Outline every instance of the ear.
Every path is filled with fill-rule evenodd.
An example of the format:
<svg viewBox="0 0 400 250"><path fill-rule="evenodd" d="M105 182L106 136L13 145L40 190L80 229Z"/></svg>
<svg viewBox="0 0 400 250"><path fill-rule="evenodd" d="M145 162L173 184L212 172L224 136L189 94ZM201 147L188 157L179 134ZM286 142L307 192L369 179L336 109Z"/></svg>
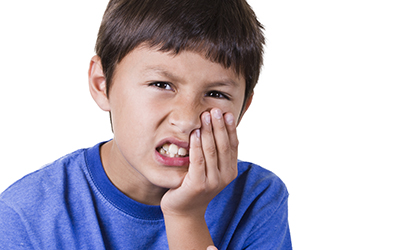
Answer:
<svg viewBox="0 0 400 250"><path fill-rule="evenodd" d="M101 61L100 57L96 55L92 57L90 64L88 75L89 85L89 89L92 97L100 108L105 111L111 111L110 106L106 91L106 79L102 68Z"/></svg>
<svg viewBox="0 0 400 250"><path fill-rule="evenodd" d="M247 100L241 112L237 125L238 126L246 111L247 111L250 106L251 105L254 93L253 91Z"/></svg>

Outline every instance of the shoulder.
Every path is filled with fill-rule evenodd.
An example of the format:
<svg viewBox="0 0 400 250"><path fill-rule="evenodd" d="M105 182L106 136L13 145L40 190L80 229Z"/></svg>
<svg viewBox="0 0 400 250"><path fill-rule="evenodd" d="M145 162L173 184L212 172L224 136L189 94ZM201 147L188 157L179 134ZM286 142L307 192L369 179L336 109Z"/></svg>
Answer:
<svg viewBox="0 0 400 250"><path fill-rule="evenodd" d="M85 164L84 149L80 149L61 158L47 165L36 171L25 176L6 189L0 196L0 201L13 208L16 207L22 207L35 202L39 202L44 199L55 198L54 196L61 195L71 179L74 176L83 174L81 167Z"/></svg>
<svg viewBox="0 0 400 250"><path fill-rule="evenodd" d="M10 249L17 249L17 246L22 246L28 250L27 246L34 245L34 249L48 249L50 245L54 246L63 244L64 240L67 240L71 247L67 249L75 249L74 244L81 238L74 238L75 234L79 228L98 228L96 223L93 219L93 202L91 188L87 170L87 149L80 149L57 160L32 173L27 175L13 184L0 195L0 227L5 229L0 231L0 245L8 244ZM95 224L90 224L93 220ZM57 237L63 234L63 237Z"/></svg>
<svg viewBox="0 0 400 250"><path fill-rule="evenodd" d="M242 184L243 190L241 201L242 207L244 210L237 228L241 235L233 241L240 245L247 249L292 249L291 244L289 227L288 222L288 198L289 194L287 190L286 186L280 178L272 172L255 164L247 162L238 162L239 174L237 181Z"/></svg>
<svg viewBox="0 0 400 250"><path fill-rule="evenodd" d="M286 186L282 180L276 175L272 172L260 166L250 162L242 161L238 161L238 176L235 180L240 183L245 183L244 188L250 191L258 193L264 193L267 189L269 193L276 193L285 196L289 195Z"/></svg>
<svg viewBox="0 0 400 250"><path fill-rule="evenodd" d="M243 213L252 213L252 214L260 212L267 216L272 215L274 212L287 204L288 194L286 186L280 178L272 172L255 164L248 162L238 161L238 175L235 180L231 183L216 197L215 202L216 206L220 206L237 207L236 212Z"/></svg>
<svg viewBox="0 0 400 250"><path fill-rule="evenodd" d="M237 179L232 184L235 193L234 197L239 200L239 208L247 219L247 221L254 221L254 228L263 223L270 225L273 218L277 216L281 219L287 216L287 204L289 195L286 186L280 178L272 172L253 163L239 161L238 166L239 171Z"/></svg>
<svg viewBox="0 0 400 250"><path fill-rule="evenodd" d="M250 162L238 161L238 176L234 182L233 185L237 190L241 192L241 204L252 208L251 210L253 213L260 212L265 215L270 216L278 210L282 208L282 206L287 206L287 202L289 194L285 184L276 174L260 166Z"/></svg>
<svg viewBox="0 0 400 250"><path fill-rule="evenodd" d="M288 222L288 192L286 187L282 180L272 172L264 168L250 162L238 161L238 177L224 189L209 206L208 215L212 233L218 243L219 248L236 249L290 249L290 237Z"/></svg>

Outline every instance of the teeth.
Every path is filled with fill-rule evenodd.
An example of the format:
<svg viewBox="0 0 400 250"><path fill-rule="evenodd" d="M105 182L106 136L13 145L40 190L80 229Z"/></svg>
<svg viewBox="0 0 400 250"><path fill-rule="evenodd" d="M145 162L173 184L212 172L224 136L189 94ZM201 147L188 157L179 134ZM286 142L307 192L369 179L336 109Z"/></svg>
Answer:
<svg viewBox="0 0 400 250"><path fill-rule="evenodd" d="M178 153L180 156L185 156L187 154L187 150L184 148L179 148Z"/></svg>
<svg viewBox="0 0 400 250"><path fill-rule="evenodd" d="M177 154L179 149L177 145L173 144L172 144L169 146L169 150L168 150L170 154L171 155L175 155Z"/></svg>
<svg viewBox="0 0 400 250"><path fill-rule="evenodd" d="M187 155L187 150L184 148L179 148L177 145L173 144L169 144L165 143L159 150L159 152L164 155L166 155L172 158L181 156L182 157Z"/></svg>

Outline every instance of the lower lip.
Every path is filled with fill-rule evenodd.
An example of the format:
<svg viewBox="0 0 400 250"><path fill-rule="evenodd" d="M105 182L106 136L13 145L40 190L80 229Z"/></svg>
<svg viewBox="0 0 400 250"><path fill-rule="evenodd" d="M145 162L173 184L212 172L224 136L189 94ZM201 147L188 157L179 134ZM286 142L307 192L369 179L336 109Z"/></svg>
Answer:
<svg viewBox="0 0 400 250"><path fill-rule="evenodd" d="M163 155L156 150L155 149L155 154L156 160L162 164L162 165L169 166L180 167L184 167L189 165L189 157L173 157L173 158Z"/></svg>

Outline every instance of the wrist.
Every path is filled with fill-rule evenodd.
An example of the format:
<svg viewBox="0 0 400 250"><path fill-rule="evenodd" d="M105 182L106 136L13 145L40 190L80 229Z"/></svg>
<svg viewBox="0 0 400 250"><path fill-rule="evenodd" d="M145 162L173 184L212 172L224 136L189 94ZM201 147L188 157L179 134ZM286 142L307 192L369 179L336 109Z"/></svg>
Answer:
<svg viewBox="0 0 400 250"><path fill-rule="evenodd" d="M172 211L166 211L162 210L164 219L165 220L177 221L187 224L191 222L205 222L205 217L204 219L205 213L205 211L186 211L182 212Z"/></svg>
<svg viewBox="0 0 400 250"><path fill-rule="evenodd" d="M169 206L166 205L161 202L161 209L165 219L165 217L174 217L177 219L193 219L198 218L196 219L202 218L203 220L206 210L207 210L207 206L203 207L204 206L186 206L181 208L177 207Z"/></svg>
<svg viewBox="0 0 400 250"><path fill-rule="evenodd" d="M203 214L193 214L189 215L185 214L165 214L164 218L168 241L170 249L206 249L208 246L213 245L213 242L207 225Z"/></svg>

